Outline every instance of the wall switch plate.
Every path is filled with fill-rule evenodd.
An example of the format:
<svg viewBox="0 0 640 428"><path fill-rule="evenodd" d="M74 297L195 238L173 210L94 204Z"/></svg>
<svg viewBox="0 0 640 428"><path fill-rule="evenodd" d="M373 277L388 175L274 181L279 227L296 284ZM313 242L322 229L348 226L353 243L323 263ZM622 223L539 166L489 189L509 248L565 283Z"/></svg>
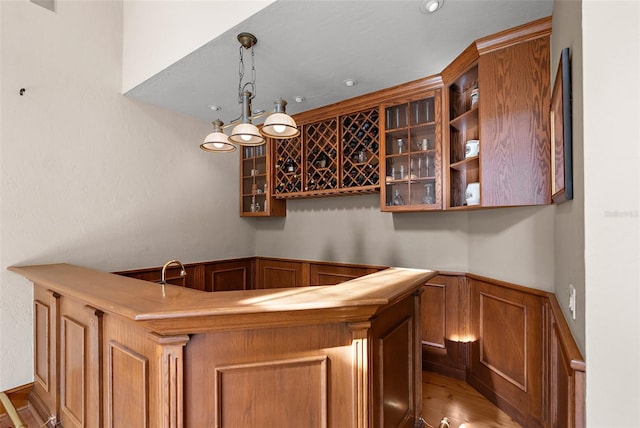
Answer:
<svg viewBox="0 0 640 428"><path fill-rule="evenodd" d="M575 320L576 318L576 291L575 287L571 284L569 284L569 309L572 319Z"/></svg>

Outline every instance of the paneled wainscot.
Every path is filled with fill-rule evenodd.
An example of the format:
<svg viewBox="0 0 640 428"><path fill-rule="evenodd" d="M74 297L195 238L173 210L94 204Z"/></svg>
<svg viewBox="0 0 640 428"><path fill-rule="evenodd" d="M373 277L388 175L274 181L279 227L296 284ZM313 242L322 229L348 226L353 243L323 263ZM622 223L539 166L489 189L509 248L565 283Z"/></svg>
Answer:
<svg viewBox="0 0 640 428"><path fill-rule="evenodd" d="M167 298L162 299L159 284L161 267L132 270L113 275L67 265L10 268L35 282L35 379L29 401L45 420L52 415L67 426L298 426L302 417L304 426L349 426L357 427L410 426L421 413L420 369L426 369L466 381L524 427L585 427L585 363L553 294L471 274L394 269L378 266L257 257L186 264L186 279L174 268L167 269L167 281L186 288L169 285ZM278 395L270 389L278 379ZM236 291L206 293L200 291Z"/></svg>

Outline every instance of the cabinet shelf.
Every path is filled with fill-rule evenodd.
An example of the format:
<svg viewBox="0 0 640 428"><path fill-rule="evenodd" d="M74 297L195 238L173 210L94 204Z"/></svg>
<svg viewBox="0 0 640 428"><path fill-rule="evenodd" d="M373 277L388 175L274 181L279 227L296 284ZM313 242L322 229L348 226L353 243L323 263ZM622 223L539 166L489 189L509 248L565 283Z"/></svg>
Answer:
<svg viewBox="0 0 640 428"><path fill-rule="evenodd" d="M475 156L473 157L468 158L461 160L461 161L450 164L450 168L455 170L462 171L460 172L466 171L469 166L477 168L478 166L479 160L479 156Z"/></svg>
<svg viewBox="0 0 640 428"><path fill-rule="evenodd" d="M409 129L416 130L420 130L420 128L428 129L429 128L437 126L435 121L430 121L432 122L428 122L410 126L406 126L398 128L389 128L385 130L386 133L393 134L406 134Z"/></svg>
<svg viewBox="0 0 640 428"><path fill-rule="evenodd" d="M450 126L460 131L472 128L477 128L478 124L478 109L477 104L476 106L456 117L450 121Z"/></svg>

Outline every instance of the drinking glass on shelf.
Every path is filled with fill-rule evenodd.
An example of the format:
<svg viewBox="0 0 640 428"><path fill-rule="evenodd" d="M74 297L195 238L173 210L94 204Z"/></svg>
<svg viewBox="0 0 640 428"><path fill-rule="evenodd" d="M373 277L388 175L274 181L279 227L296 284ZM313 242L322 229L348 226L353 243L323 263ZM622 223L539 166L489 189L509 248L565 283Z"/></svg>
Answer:
<svg viewBox="0 0 640 428"><path fill-rule="evenodd" d="M402 154L404 149L404 140L400 138L396 141L397 146L398 154Z"/></svg>
<svg viewBox="0 0 640 428"><path fill-rule="evenodd" d="M425 184L425 194L422 201L424 205L425 204L430 205L435 203L435 197L434 184L433 182L429 182Z"/></svg>
<svg viewBox="0 0 640 428"><path fill-rule="evenodd" d="M393 205L398 206L400 206L405 205L404 198L400 195L399 190L395 190L395 195L393 199Z"/></svg>
<svg viewBox="0 0 640 428"><path fill-rule="evenodd" d="M426 156L425 157L425 175L428 177L434 177L435 175L435 160L433 156L432 155L428 155Z"/></svg>

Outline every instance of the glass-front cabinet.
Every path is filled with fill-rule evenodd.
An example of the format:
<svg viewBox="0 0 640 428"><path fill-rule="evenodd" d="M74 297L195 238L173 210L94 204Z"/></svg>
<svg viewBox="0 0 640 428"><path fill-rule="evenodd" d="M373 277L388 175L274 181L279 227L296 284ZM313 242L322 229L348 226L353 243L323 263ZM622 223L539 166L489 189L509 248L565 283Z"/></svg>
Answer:
<svg viewBox="0 0 640 428"><path fill-rule="evenodd" d="M260 146L250 147L240 147L241 175L241 182L240 215L249 217L282 216L286 215L286 201L276 200L273 196L270 179L271 175L271 145L269 139L266 144Z"/></svg>
<svg viewBox="0 0 640 428"><path fill-rule="evenodd" d="M440 91L436 91L422 99L383 106L384 143L382 149L384 184L381 188L381 211L421 211L442 209L441 148L442 135L440 118L442 105Z"/></svg>

